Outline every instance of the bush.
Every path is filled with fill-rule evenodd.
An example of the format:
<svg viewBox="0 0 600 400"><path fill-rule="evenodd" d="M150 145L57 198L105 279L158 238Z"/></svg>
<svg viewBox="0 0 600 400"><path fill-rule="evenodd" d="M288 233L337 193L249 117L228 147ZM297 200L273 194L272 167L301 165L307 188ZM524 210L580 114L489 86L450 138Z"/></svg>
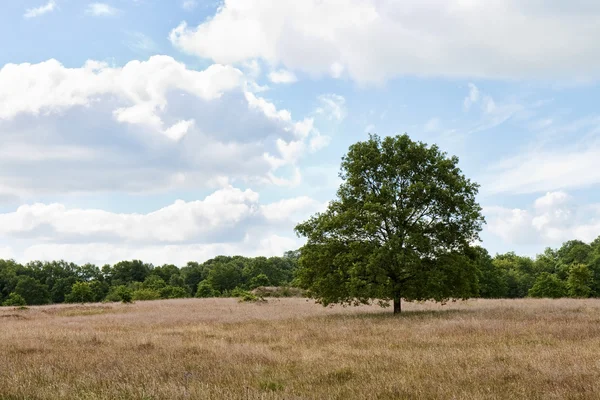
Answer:
<svg viewBox="0 0 600 400"><path fill-rule="evenodd" d="M104 301L113 302L118 302L120 301L124 303L128 303L132 302L132 291L124 285L119 285L121 286L112 287L109 292Z"/></svg>
<svg viewBox="0 0 600 400"><path fill-rule="evenodd" d="M558 298L565 297L567 293L567 289L566 284L555 275L543 271L537 278L531 289L529 289L528 294L530 297L545 298Z"/></svg>
<svg viewBox="0 0 600 400"><path fill-rule="evenodd" d="M252 293L260 297L276 297L274 298L283 297L304 297L305 295L304 291L300 289L292 287L284 286L285 287L268 286L266 287L262 286L252 290Z"/></svg>
<svg viewBox="0 0 600 400"><path fill-rule="evenodd" d="M166 299L185 298L189 296L189 292L185 288L176 286L170 286L170 285L165 287L160 290L160 294L161 298Z"/></svg>
<svg viewBox="0 0 600 400"><path fill-rule="evenodd" d="M77 282L72 285L71 292L65 296L65 302L70 303L86 303L94 301L94 294L91 287L89 283L85 282Z"/></svg>
<svg viewBox="0 0 600 400"><path fill-rule="evenodd" d="M209 282L205 281L201 281L198 285L198 286L195 297L200 298L206 298L217 297L219 296L219 292L213 289L212 285Z"/></svg>
<svg viewBox="0 0 600 400"><path fill-rule="evenodd" d="M153 300L157 300L161 298L161 293L155 290L151 289L141 289L134 291L132 294L132 299L135 301Z"/></svg>
<svg viewBox="0 0 600 400"><path fill-rule="evenodd" d="M27 304L25 300L22 296L18 294L13 292L14 293L10 293L10 294L7 298L2 304L4 306L24 306Z"/></svg>

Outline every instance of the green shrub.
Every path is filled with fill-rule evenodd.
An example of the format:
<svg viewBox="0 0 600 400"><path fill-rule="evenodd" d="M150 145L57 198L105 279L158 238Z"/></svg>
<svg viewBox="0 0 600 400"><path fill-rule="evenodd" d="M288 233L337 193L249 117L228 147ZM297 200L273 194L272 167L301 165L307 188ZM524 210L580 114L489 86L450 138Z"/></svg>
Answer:
<svg viewBox="0 0 600 400"><path fill-rule="evenodd" d="M161 298L166 299L185 298L189 296L189 292L185 288L176 286L172 286L168 285L170 286L166 286L160 290L160 294Z"/></svg>
<svg viewBox="0 0 600 400"><path fill-rule="evenodd" d="M201 281L198 285L196 293L196 297L199 298L208 298L217 297L219 296L219 292L214 289L210 283L205 280L206 281Z"/></svg>
<svg viewBox="0 0 600 400"><path fill-rule="evenodd" d="M560 280L555 274L544 272L537 277L533 286L529 289L528 294L530 297L545 298L558 298L565 297L567 293L567 287L564 281Z"/></svg>
<svg viewBox="0 0 600 400"><path fill-rule="evenodd" d="M161 293L155 290L151 289L141 289L134 291L132 294L132 299L135 301L153 300L157 300L161 298Z"/></svg>
<svg viewBox="0 0 600 400"><path fill-rule="evenodd" d="M164 280L158 276L156 275L150 275L144 280L143 284L143 288L146 289L151 289L156 291L160 291L161 289L165 288L166 284Z"/></svg>
<svg viewBox="0 0 600 400"><path fill-rule="evenodd" d="M94 301L94 294L91 287L89 283L85 282L77 282L72 285L71 292L65 296L65 302L70 303L85 303Z"/></svg>
<svg viewBox="0 0 600 400"><path fill-rule="evenodd" d="M581 264L575 264L570 267L567 280L567 287L569 296L576 298L588 298L591 293L591 286L593 282L593 274L587 265Z"/></svg>
<svg viewBox="0 0 600 400"><path fill-rule="evenodd" d="M25 300L22 296L18 294L13 292L14 293L10 293L10 294L7 298L2 304L4 306L24 306L27 304Z"/></svg>
<svg viewBox="0 0 600 400"><path fill-rule="evenodd" d="M132 291L124 285L119 285L121 286L112 287L109 292L104 301L113 302L118 302L120 301L124 303L128 303L132 302Z"/></svg>

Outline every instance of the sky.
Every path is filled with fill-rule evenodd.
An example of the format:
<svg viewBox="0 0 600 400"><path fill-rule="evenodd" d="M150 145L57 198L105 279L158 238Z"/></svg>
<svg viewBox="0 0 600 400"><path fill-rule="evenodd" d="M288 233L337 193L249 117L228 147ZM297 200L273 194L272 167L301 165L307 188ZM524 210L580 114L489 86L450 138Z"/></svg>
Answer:
<svg viewBox="0 0 600 400"><path fill-rule="evenodd" d="M87 1L83 0L0 1L0 257L20 261L61 259L102 264L135 258L156 264L202 261L218 255L273 256L300 247L303 242L292 230L297 223L324 209L341 182L338 176L340 160L351 144L368 138L369 132L384 136L404 133L459 157L463 173L481 185L478 197L487 221L480 238L491 254L513 251L531 256L572 239L591 241L600 235L600 11L598 0L136 0Z"/></svg>

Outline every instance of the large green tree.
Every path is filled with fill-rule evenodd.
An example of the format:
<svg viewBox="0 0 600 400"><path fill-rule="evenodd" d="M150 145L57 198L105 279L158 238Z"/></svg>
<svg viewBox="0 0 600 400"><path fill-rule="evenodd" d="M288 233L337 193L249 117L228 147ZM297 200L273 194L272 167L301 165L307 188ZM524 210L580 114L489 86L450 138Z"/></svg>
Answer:
<svg viewBox="0 0 600 400"><path fill-rule="evenodd" d="M337 198L329 203L327 210L298 225L295 232L307 238L307 242L300 252L298 281L311 295L324 304L337 303L365 303L375 299L393 302L394 313L401 312L401 299L446 301L451 298L467 298L477 294L477 269L469 245L477 240L484 220L477 202L478 185L465 177L459 168L457 157L449 157L436 146L413 141L406 135L382 138L372 134L369 140L352 145L342 160L340 175L343 181L337 192Z"/></svg>

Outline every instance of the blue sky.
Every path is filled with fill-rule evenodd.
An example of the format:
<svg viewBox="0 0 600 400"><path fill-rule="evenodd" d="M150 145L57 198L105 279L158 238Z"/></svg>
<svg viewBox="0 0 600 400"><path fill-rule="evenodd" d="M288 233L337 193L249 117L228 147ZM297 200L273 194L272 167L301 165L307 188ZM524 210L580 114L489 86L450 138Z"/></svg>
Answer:
<svg viewBox="0 0 600 400"><path fill-rule="evenodd" d="M600 3L595 1L439 0L248 0L206 1L113 0L104 2L76 0L2 2L0 12L0 256L19 260L54 259L102 263L137 257L154 263L200 261L219 254L278 255L303 243L292 233L295 223L322 209L335 194L340 159L350 144L366 138L369 132L387 136L403 132L458 156L464 173L482 185L479 198L488 222L481 236L490 253L512 251L532 256L569 239L592 240L600 235L600 121L598 80L600 73Z"/></svg>

